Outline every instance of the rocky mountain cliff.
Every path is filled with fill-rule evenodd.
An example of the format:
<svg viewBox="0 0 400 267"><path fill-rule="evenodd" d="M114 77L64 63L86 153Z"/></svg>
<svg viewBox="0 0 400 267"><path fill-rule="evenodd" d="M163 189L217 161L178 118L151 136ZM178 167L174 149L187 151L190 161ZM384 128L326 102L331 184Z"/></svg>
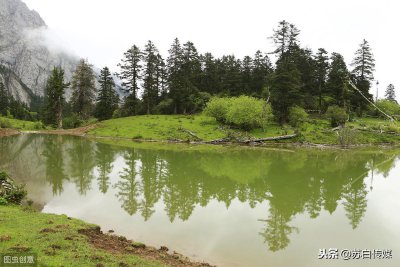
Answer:
<svg viewBox="0 0 400 267"><path fill-rule="evenodd" d="M0 78L5 84L10 93L17 99L27 103L31 101L32 95L43 96L46 82L50 72L54 66L60 66L64 68L67 80L69 80L79 59L66 53L50 51L46 43L46 39L45 32L47 28L46 24L37 12L29 9L26 4L19 0L0 0ZM71 94L68 90L67 97Z"/></svg>

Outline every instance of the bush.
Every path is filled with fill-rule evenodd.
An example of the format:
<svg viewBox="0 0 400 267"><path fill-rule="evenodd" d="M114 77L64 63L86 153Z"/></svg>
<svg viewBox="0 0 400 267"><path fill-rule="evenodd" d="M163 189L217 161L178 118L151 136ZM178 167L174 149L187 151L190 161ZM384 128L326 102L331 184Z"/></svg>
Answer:
<svg viewBox="0 0 400 267"><path fill-rule="evenodd" d="M173 114L174 110L173 99L169 98L167 98L163 100L156 106L156 113L163 114Z"/></svg>
<svg viewBox="0 0 400 267"><path fill-rule="evenodd" d="M22 203L21 202L25 197L27 193L22 186L15 185L14 181L4 172L0 172L0 198L4 199L6 204L9 203L18 204Z"/></svg>
<svg viewBox="0 0 400 267"><path fill-rule="evenodd" d="M36 122L35 121L34 128L36 130L40 130L45 128L44 124L40 121Z"/></svg>
<svg viewBox="0 0 400 267"><path fill-rule="evenodd" d="M342 146L340 147L346 148L350 145L354 143L355 135L354 131L348 127L340 127L340 128L337 133L339 144Z"/></svg>
<svg viewBox="0 0 400 267"><path fill-rule="evenodd" d="M400 115L400 105L397 103L393 101L382 99L384 100L378 100L376 104L377 108L378 107L386 113L391 116ZM387 117L385 115L373 108L377 116L381 117L386 119Z"/></svg>
<svg viewBox="0 0 400 267"><path fill-rule="evenodd" d="M12 126L11 122L8 120L4 119L0 119L0 128L11 128Z"/></svg>
<svg viewBox="0 0 400 267"><path fill-rule="evenodd" d="M263 101L263 100L247 96L239 96L241 97L221 98L213 98L208 103L204 111L204 114L215 118L218 122L231 125L245 130L249 130L260 127L265 128L267 124L268 120L270 120L272 116L271 106Z"/></svg>
<svg viewBox="0 0 400 267"><path fill-rule="evenodd" d="M343 125L346 123L347 117L346 111L342 108L338 106L329 106L326 113L326 117L331 121L331 125L332 127L336 127L342 125Z"/></svg>
<svg viewBox="0 0 400 267"><path fill-rule="evenodd" d="M304 109L300 107L296 106L292 107L291 107L289 111L289 124L293 127L297 128L301 126L303 123L307 121L308 115Z"/></svg>
<svg viewBox="0 0 400 267"><path fill-rule="evenodd" d="M77 128L81 126L83 122L84 121L81 121L79 117L76 113L72 113L70 116L63 119L63 128L68 129Z"/></svg>
<svg viewBox="0 0 400 267"><path fill-rule="evenodd" d="M0 206L3 205L7 205L8 203L8 202L5 198L1 197L0 198Z"/></svg>
<svg viewBox="0 0 400 267"><path fill-rule="evenodd" d="M204 114L208 116L213 117L219 122L222 123L226 123L226 120L228 111L232 104L232 98L226 98L214 97L208 102L206 107L204 110Z"/></svg>
<svg viewBox="0 0 400 267"><path fill-rule="evenodd" d="M264 101L253 97L243 96L238 97L230 99L231 104L228 110L226 117L226 122L232 125L236 126L245 130L250 130L259 127L263 127L264 125L263 121L267 120L270 116L271 112L269 105L266 105Z"/></svg>

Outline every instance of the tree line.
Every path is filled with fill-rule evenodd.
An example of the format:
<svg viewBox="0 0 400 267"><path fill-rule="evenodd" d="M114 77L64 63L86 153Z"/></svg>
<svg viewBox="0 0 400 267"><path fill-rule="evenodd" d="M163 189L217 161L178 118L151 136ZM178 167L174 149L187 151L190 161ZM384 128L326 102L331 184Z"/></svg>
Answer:
<svg viewBox="0 0 400 267"><path fill-rule="evenodd" d="M92 116L101 120L117 117L145 114L191 114L201 112L213 96L229 97L245 95L265 100L271 104L274 117L280 123L288 123L291 107L300 107L307 111L322 114L331 106L335 106L354 116L362 116L371 108L367 100L376 101L370 91L374 79L375 61L370 45L366 40L361 41L349 69L342 55L336 52L329 53L323 48L319 48L314 54L311 49L302 47L299 40L300 31L295 25L281 20L270 38L275 45L275 50L269 53L258 51L252 56L246 56L240 60L233 55L225 55L218 58L209 53L200 54L192 42L181 43L177 37L173 42L165 59L151 40L142 49L135 44L125 52L118 66L120 71L116 74L120 80L123 92L121 97L117 92L113 76L108 68L104 67L97 78L91 65L85 60L80 61L70 83L65 83L62 69L55 67L48 81L42 110L43 120L49 124L62 126L62 113L67 116L73 116L78 120L85 120ZM385 97L395 103L395 90L392 84L387 87ZM70 86L73 92L69 103L65 101L65 90ZM270 55L275 55L277 63L271 64ZM353 82L360 91L355 90L349 85L349 81ZM99 90L97 93L95 83L98 78Z"/></svg>

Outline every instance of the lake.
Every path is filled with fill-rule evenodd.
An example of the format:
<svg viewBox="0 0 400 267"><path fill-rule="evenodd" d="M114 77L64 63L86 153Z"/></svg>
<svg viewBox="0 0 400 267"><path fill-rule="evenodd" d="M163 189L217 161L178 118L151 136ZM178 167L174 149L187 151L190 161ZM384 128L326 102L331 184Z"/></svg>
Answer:
<svg viewBox="0 0 400 267"><path fill-rule="evenodd" d="M100 225L103 231L114 230L116 234L157 247L166 246L197 261L204 261L224 267L249 266L400 266L400 150L365 149L354 151L306 149L284 149L206 146L141 144L131 143L132 148L97 142L85 138L66 136L22 134L18 136L0 138L0 169L6 170L16 181L27 184L28 196L42 212L64 214ZM331 249L392 250L393 259L318 259L321 249Z"/></svg>

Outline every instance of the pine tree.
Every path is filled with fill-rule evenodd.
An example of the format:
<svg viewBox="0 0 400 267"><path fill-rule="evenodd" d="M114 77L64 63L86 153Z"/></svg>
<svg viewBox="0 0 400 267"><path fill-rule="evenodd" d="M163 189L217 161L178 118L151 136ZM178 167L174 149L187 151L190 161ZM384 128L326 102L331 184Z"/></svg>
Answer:
<svg viewBox="0 0 400 267"><path fill-rule="evenodd" d="M386 89L385 94L385 98L388 100L395 102L397 102L396 99L395 92L395 88L393 84L389 84Z"/></svg>
<svg viewBox="0 0 400 267"><path fill-rule="evenodd" d="M220 92L220 78L218 74L218 69L216 61L211 53L204 53L206 54L200 56L201 68L200 81L199 86L199 90L211 94L216 94Z"/></svg>
<svg viewBox="0 0 400 267"><path fill-rule="evenodd" d="M108 67L104 67L101 71L99 81L100 89L95 110L95 114L98 119L103 120L109 119L112 117L113 113L118 107L119 99L118 95L115 90L115 84Z"/></svg>
<svg viewBox="0 0 400 267"><path fill-rule="evenodd" d="M373 73L375 69L375 61L368 42L364 39L359 48L355 53L355 57L351 65L353 67L352 74L356 85L363 95L368 98L372 101L374 96L368 92L371 86L371 82L374 80ZM358 93L354 93L351 100L353 108L357 111L358 115L362 116L362 112L368 108L368 102Z"/></svg>
<svg viewBox="0 0 400 267"><path fill-rule="evenodd" d="M287 60L286 59L285 52L277 63L276 70L272 77L271 96L271 103L277 120L282 124L288 122L289 111L290 107L300 103L302 97L300 92L301 82L301 78L300 73L295 64Z"/></svg>
<svg viewBox="0 0 400 267"><path fill-rule="evenodd" d="M243 94L250 95L252 95L256 93L251 90L252 76L253 68L252 70L253 65L253 61L251 57L249 56L245 56L243 59L241 69L241 82L242 90Z"/></svg>
<svg viewBox="0 0 400 267"><path fill-rule="evenodd" d="M182 75L183 53L182 48L178 39L179 38L175 38L174 41L169 50L169 55L167 59L167 75L168 73L167 84L169 94L173 101L174 111L175 115L180 109L182 104L183 92Z"/></svg>
<svg viewBox="0 0 400 267"><path fill-rule="evenodd" d="M145 105L147 114L151 114L157 104L159 95L159 91L158 84L159 80L157 68L158 68L158 51L154 44L149 40L145 47L144 54L144 60L143 83L143 101Z"/></svg>
<svg viewBox="0 0 400 267"><path fill-rule="evenodd" d="M272 53L277 54L281 58L283 54L288 51L290 52L291 48L297 45L298 43L297 37L300 33L300 32L295 25L284 20L279 22L278 28L273 30L274 34L269 38L272 39L274 43L277 47L276 50Z"/></svg>
<svg viewBox="0 0 400 267"><path fill-rule="evenodd" d="M54 67L52 73L47 82L45 93L45 122L49 124L55 124L58 128L62 128L63 109L63 105L65 100L64 97L65 89L69 87L70 83L64 83L64 71L58 67Z"/></svg>
<svg viewBox="0 0 400 267"><path fill-rule="evenodd" d="M349 91L347 84L347 80L349 75L346 64L344 60L343 56L337 53L332 53L331 60L331 64L328 75L327 86L326 85L327 90L327 94L332 98L335 104L342 107L348 111L349 105L349 99L350 95L348 91Z"/></svg>
<svg viewBox="0 0 400 267"><path fill-rule="evenodd" d="M126 115L136 115L138 111L138 107L139 103L137 97L139 89L139 85L141 78L141 74L142 68L141 62L143 58L143 54L141 50L134 44L131 48L124 53L124 57L118 65L121 70L118 74L118 76L122 81L122 86L129 95L125 98L124 109L126 111Z"/></svg>
<svg viewBox="0 0 400 267"><path fill-rule="evenodd" d="M4 83L0 80L0 115L7 115L7 112L9 108L9 99L8 94L5 87Z"/></svg>
<svg viewBox="0 0 400 267"><path fill-rule="evenodd" d="M164 60L160 54L157 54L157 58L156 77L158 91L160 95L160 100L163 99L165 99L167 96L167 74L166 65Z"/></svg>
<svg viewBox="0 0 400 267"><path fill-rule="evenodd" d="M72 79L71 87L73 89L71 101L74 112L78 115L80 119L86 120L90 117L93 110L93 103L95 99L95 94L96 90L95 83L95 76L91 65L85 60L81 59L74 72Z"/></svg>
<svg viewBox="0 0 400 267"><path fill-rule="evenodd" d="M255 54L253 62L252 73L252 80L251 91L254 92L260 96L261 96L264 88L267 84L267 78L272 72L272 65L270 60L268 56L266 55L264 56L261 51L257 50Z"/></svg>
<svg viewBox="0 0 400 267"><path fill-rule="evenodd" d="M318 88L318 104L320 114L322 111L322 102L323 96L325 92L327 77L329 67L329 63L328 61L329 59L327 54L328 54L326 50L322 48L319 48L317 53L315 57L316 65L316 80Z"/></svg>
<svg viewBox="0 0 400 267"><path fill-rule="evenodd" d="M182 111L185 115L189 109L192 104L192 96L198 92L198 87L201 70L201 65L199 56L197 50L192 42L188 41L183 45L182 54L182 67L181 65L182 73L182 77L181 82L183 86L183 90L182 101L183 99L182 107Z"/></svg>

